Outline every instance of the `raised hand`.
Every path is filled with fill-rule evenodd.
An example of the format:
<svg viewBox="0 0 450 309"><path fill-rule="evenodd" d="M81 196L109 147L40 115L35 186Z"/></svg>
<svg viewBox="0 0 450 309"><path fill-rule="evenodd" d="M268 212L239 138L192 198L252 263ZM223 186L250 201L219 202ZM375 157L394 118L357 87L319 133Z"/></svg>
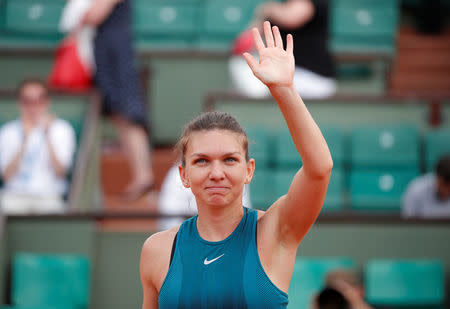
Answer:
<svg viewBox="0 0 450 309"><path fill-rule="evenodd" d="M255 46L258 53L259 63L250 53L244 53L243 56L256 77L269 87L274 86L290 86L292 83L295 67L293 52L293 37L289 34L286 41L286 50L284 50L283 43L279 30L277 26L272 27L268 21L265 21L263 27L267 47L264 44L258 29L254 27L252 30Z"/></svg>

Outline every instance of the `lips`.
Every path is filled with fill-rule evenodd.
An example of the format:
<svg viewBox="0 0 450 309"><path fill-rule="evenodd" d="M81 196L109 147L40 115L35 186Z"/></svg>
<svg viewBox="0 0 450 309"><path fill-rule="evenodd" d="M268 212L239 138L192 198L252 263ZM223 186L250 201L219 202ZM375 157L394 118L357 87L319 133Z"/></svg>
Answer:
<svg viewBox="0 0 450 309"><path fill-rule="evenodd" d="M208 192L215 193L223 193L229 190L229 188L225 186L208 186L210 187L206 187L206 189Z"/></svg>

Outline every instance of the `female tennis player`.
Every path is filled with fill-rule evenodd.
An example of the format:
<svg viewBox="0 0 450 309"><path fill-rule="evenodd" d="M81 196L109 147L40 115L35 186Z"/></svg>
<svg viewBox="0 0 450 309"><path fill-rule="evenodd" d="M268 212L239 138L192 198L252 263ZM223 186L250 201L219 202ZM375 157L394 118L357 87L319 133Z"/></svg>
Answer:
<svg viewBox="0 0 450 309"><path fill-rule="evenodd" d="M278 28L265 21L264 26L265 45L256 27L252 30L259 58L259 62L248 53L243 55L255 75L267 86L283 114L295 145L302 159L303 165L294 177L287 194L281 197L265 212L248 209L242 206L243 185L251 181L255 166L254 160L248 158L248 141L245 133L234 117L225 113L215 112L203 114L186 126L179 143L182 153L182 162L179 169L183 184L192 190L198 206L198 215L183 222L180 226L153 235L144 243L141 255L140 270L144 294L143 309L160 308L286 308L288 301L287 294L299 244L314 222L320 211L324 200L333 164L328 147L319 129L293 85L294 61L292 35L287 36L285 50Z"/></svg>

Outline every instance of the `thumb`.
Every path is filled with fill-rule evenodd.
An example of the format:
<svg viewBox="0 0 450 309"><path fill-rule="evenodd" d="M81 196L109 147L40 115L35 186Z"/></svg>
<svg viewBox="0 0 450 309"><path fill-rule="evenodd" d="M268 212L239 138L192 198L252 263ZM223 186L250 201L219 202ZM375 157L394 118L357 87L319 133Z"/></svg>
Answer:
<svg viewBox="0 0 450 309"><path fill-rule="evenodd" d="M243 52L243 57L244 57L249 67L250 67L254 74L256 74L255 73L257 69L258 64L255 58L249 53L245 52L244 54Z"/></svg>

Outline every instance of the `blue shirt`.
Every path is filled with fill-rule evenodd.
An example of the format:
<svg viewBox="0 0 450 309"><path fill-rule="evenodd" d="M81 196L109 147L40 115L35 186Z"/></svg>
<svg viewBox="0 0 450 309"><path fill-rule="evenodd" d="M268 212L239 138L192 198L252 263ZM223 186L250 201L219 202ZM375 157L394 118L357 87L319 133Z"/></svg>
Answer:
<svg viewBox="0 0 450 309"><path fill-rule="evenodd" d="M259 258L256 241L257 211L252 209L244 208L244 216L239 224L230 236L220 242L212 242L202 239L198 233L196 224L198 215L187 220L180 226L177 236L173 258L170 267L159 294L159 309L184 308L188 309L217 308L227 309L236 308L259 308L286 308L288 301L288 295L273 284L264 271Z"/></svg>

